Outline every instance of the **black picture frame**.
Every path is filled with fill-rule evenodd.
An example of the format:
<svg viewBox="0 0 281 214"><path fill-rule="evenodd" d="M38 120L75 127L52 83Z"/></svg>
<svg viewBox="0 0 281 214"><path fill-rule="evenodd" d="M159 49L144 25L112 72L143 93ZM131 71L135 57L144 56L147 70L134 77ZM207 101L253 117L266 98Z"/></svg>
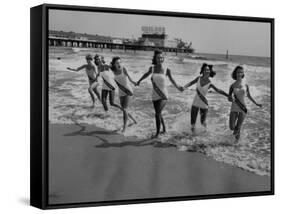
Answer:
<svg viewBox="0 0 281 214"><path fill-rule="evenodd" d="M30 108L30 125L30 181L30 204L35 207L42 209L67 208L97 206L145 203L173 201L207 199L252 196L270 195L274 195L274 18L249 17L243 16L232 16L176 12L156 11L95 7L65 5L43 4L30 9L30 51L31 49L30 62L31 67L30 70L30 95L31 99ZM198 18L226 20L247 21L252 22L263 22L270 23L271 29L271 53L270 57L271 61L271 173L270 177L271 181L271 186L270 191L221 194L205 195L178 197L153 198L149 199L125 200L107 201L80 203L72 203L53 205L48 203L48 125L49 122L48 117L48 58L48 13L49 9L79 11L104 12L128 14L150 15L163 16Z"/></svg>

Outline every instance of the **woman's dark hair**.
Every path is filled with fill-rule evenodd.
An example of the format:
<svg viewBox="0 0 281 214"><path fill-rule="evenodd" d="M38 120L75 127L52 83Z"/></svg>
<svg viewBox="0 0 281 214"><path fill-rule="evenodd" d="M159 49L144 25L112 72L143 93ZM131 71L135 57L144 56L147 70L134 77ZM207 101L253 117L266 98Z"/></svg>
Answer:
<svg viewBox="0 0 281 214"><path fill-rule="evenodd" d="M156 50L155 49L154 54L152 61L152 64L155 65L156 65L157 61L156 63L156 59L157 55L164 53L160 50Z"/></svg>
<svg viewBox="0 0 281 214"><path fill-rule="evenodd" d="M239 69L242 69L243 71L243 67L239 65L240 66L236 66L231 75L231 77L235 80L237 80L237 73ZM242 77L243 79L244 77L244 73Z"/></svg>
<svg viewBox="0 0 281 214"><path fill-rule="evenodd" d="M111 66L110 65L111 69L111 70L115 71L116 69L115 65L116 61L120 60L121 58L118 56L114 57L113 56L111 63L110 62Z"/></svg>
<svg viewBox="0 0 281 214"><path fill-rule="evenodd" d="M95 61L96 59L100 57L102 63L105 63L104 57L102 55L96 54L94 57L94 62L96 66L97 64Z"/></svg>
<svg viewBox="0 0 281 214"><path fill-rule="evenodd" d="M97 53L94 57L94 64L97 65L96 60L96 59L100 57L99 53L98 55Z"/></svg>
<svg viewBox="0 0 281 214"><path fill-rule="evenodd" d="M215 70L214 72L213 69L213 65L207 64L208 63L203 63L203 65L201 67L200 74L204 75L203 74L204 72L206 67L209 67L210 71L210 77L214 77L216 74Z"/></svg>
<svg viewBox="0 0 281 214"><path fill-rule="evenodd" d="M90 59L88 60L93 60L93 58L91 54L88 54L85 56L86 60Z"/></svg>

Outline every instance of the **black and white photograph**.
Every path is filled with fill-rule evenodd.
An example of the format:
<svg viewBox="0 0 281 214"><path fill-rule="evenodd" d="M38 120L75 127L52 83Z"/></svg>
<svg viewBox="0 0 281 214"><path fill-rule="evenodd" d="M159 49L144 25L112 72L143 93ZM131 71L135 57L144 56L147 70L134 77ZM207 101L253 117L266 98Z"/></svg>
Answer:
<svg viewBox="0 0 281 214"><path fill-rule="evenodd" d="M272 39L271 23L267 21L239 20L145 14L122 13L78 10L48 9L48 173L48 203L51 205L172 198L267 192L272 190L272 94Z"/></svg>

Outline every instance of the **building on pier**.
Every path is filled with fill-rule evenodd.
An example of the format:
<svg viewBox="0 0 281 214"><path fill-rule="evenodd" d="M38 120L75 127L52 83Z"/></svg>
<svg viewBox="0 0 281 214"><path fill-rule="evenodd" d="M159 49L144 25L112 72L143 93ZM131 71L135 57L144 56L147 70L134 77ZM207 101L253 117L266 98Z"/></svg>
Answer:
<svg viewBox="0 0 281 214"><path fill-rule="evenodd" d="M142 26L142 34L138 41L139 43L139 45L147 46L164 47L165 45L165 41L167 36L165 33L165 29L164 27L156 26Z"/></svg>

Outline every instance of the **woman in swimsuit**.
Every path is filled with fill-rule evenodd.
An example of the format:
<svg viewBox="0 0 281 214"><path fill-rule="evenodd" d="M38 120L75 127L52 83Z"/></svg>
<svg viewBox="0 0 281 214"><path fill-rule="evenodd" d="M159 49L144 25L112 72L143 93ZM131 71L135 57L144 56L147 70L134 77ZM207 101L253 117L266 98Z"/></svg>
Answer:
<svg viewBox="0 0 281 214"><path fill-rule="evenodd" d="M243 79L245 75L244 70L242 66L237 66L232 73L232 78L236 81L230 86L229 93L229 101L231 101L232 102L230 115L229 122L229 126L231 131L232 129L234 137L238 140L239 140L240 136L240 131L244 120L247 113L247 109L245 101L245 96L247 96L253 103L259 107L262 107L262 105L257 103L252 97L250 93L250 90L248 85L244 83Z"/></svg>
<svg viewBox="0 0 281 214"><path fill-rule="evenodd" d="M114 77L111 70L110 71L110 66L106 65L104 60L103 57L97 54L96 54L94 58L94 62L98 69L99 74L101 77L103 81L102 88L101 99L104 109L107 113L108 109L107 104L107 97L109 94L109 99L110 105L119 108L121 111L122 109L119 105L114 102L115 94L115 90Z"/></svg>
<svg viewBox="0 0 281 214"><path fill-rule="evenodd" d="M133 91L130 82L134 85L137 83L133 81L129 75L125 67L122 66L121 62L121 58L117 56L118 57L113 57L111 64L111 69L115 75L114 79L119 90L120 105L121 105L123 112L123 127L122 132L125 132L127 126L128 116L132 119L135 124L137 123L135 119L128 113L128 108L130 97L133 96Z"/></svg>
<svg viewBox="0 0 281 214"><path fill-rule="evenodd" d="M92 57L89 53L85 58L86 58L87 64L85 64L75 69L67 67L68 70L75 71L79 71L83 69L85 69L88 77L89 82L89 86L88 91L90 94L91 98L93 102L93 108L95 105L95 98L94 93L100 101L100 93L97 88L98 84L97 77L98 75L95 67L92 63L93 58Z"/></svg>
<svg viewBox="0 0 281 214"><path fill-rule="evenodd" d="M156 133L154 137L158 137L160 133L161 126L161 124L163 129L162 133L164 134L166 133L166 129L164 120L162 115L162 111L164 108L168 99L168 93L167 88L166 77L168 77L170 81L178 90L183 91L183 88L177 85L171 74L171 70L168 68L164 68L163 64L164 60L164 55L163 57L162 51L156 50L155 49L154 54L152 61L153 66L150 67L147 73L146 73L141 77L137 83L138 86L140 84L142 80L146 79L149 75L152 75L151 79L153 88L152 94L152 98L155 111L156 129Z"/></svg>
<svg viewBox="0 0 281 214"><path fill-rule="evenodd" d="M207 119L208 107L208 101L206 97L207 93L210 88L214 89L216 92L225 96L228 97L228 94L224 92L225 91L219 89L211 83L210 78L214 77L216 73L213 71L212 66L205 63L204 63L201 68L200 74L202 74L198 77L197 77L192 81L184 86L184 89L189 87L197 83L196 94L194 98L193 103L191 109L191 129L194 133L195 129L195 125L198 113L199 110L200 112L201 120L201 124L206 128L207 128L206 117Z"/></svg>

